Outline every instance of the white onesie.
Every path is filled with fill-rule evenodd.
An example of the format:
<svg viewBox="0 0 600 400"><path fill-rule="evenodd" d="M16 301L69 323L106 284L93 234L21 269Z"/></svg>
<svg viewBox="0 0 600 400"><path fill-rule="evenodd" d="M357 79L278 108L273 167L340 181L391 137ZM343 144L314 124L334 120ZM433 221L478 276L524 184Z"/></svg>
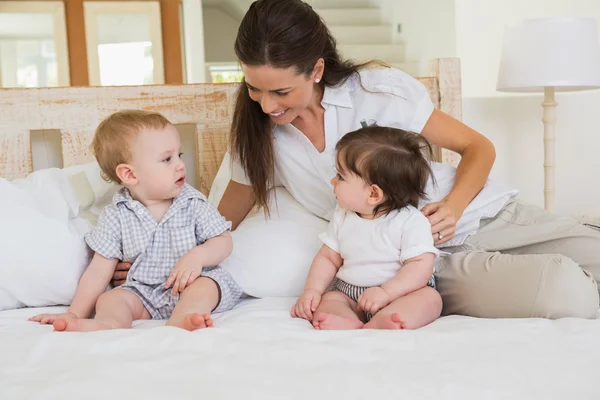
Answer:
<svg viewBox="0 0 600 400"><path fill-rule="evenodd" d="M388 214L372 220L359 217L355 212L340 208L336 208L327 230L318 236L323 243L341 255L343 263L337 274L337 278L352 285L364 287L380 286L394 277L405 261L425 253L432 253L438 258L440 252L434 245L429 221L419 210L411 206L398 210L394 210Z"/></svg>

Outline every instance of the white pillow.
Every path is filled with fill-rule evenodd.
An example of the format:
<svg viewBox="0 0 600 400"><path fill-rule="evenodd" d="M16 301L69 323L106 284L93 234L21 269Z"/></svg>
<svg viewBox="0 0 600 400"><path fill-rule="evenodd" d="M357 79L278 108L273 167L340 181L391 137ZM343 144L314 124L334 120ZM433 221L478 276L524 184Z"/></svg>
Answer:
<svg viewBox="0 0 600 400"><path fill-rule="evenodd" d="M121 186L114 183L108 183L102 179L100 166L95 161L86 164L70 167L63 170L63 172L67 177L76 198L78 206L77 216L95 226L99 216L105 207L111 203L113 195L118 191Z"/></svg>
<svg viewBox="0 0 600 400"><path fill-rule="evenodd" d="M34 307L71 304L80 276L88 263L90 254L82 238L83 233L91 227L75 218L78 211L78 203L63 169L45 169L30 174L27 178L11 181L0 179L0 239L0 310L26 306Z"/></svg>
<svg viewBox="0 0 600 400"><path fill-rule="evenodd" d="M233 240L233 253L221 265L228 270L247 295L255 297L297 297L302 292L311 263L322 244L317 235L326 229L328 222L313 214L295 200L285 188L277 187L271 192L270 219L266 218L263 210L253 210L232 234ZM208 200L217 205L230 179L229 155L226 155L211 188Z"/></svg>

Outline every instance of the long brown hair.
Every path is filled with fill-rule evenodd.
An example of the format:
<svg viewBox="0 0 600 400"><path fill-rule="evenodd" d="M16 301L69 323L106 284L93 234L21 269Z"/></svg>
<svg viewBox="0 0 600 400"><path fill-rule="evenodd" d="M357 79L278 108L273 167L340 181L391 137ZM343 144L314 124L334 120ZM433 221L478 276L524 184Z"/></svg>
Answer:
<svg viewBox="0 0 600 400"><path fill-rule="evenodd" d="M234 48L240 63L252 66L268 65L273 67L286 69L293 66L299 75L310 76L319 57L324 59L324 72L321 78L322 85L334 86L343 82L361 68L370 63L356 64L342 59L337 49L335 40L318 14L307 4L300 0L257 0L251 4L239 27ZM272 139L270 118L262 110L260 104L250 98L246 84L242 81L237 95L230 137L230 145L233 157L237 157L252 185L256 201L268 214L267 189L273 185L274 175L274 152Z"/></svg>
<svg viewBox="0 0 600 400"><path fill-rule="evenodd" d="M422 135L394 128L374 126L370 126L346 134L339 140L336 146L338 168L358 176L370 185L374 184L380 187L385 196L385 200L374 209L374 216L381 212L388 213L393 210L401 209L409 205L418 207L419 201L425 198L428 179L432 176L431 166L428 160L432 155L432 149L429 143Z"/></svg>

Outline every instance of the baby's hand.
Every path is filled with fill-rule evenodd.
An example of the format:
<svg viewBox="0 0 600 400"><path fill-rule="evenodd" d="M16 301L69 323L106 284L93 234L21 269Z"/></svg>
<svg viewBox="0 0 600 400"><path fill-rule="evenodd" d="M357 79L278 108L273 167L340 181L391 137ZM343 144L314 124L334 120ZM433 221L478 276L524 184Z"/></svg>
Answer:
<svg viewBox="0 0 600 400"><path fill-rule="evenodd" d="M172 294L175 295L179 292L183 292L184 289L192 283L200 276L203 266L198 264L195 260L186 258L186 256L182 256L179 260L174 268L165 284L165 288L173 287Z"/></svg>
<svg viewBox="0 0 600 400"><path fill-rule="evenodd" d="M371 287L364 291L362 295L358 299L358 309L373 314L390 304L392 300L390 296L380 287Z"/></svg>
<svg viewBox="0 0 600 400"><path fill-rule="evenodd" d="M309 289L304 291L298 299L295 305L292 307L291 312L292 317L305 319L311 321L313 317L313 314L316 310L321 300L321 293L313 289Z"/></svg>
<svg viewBox="0 0 600 400"><path fill-rule="evenodd" d="M42 324L53 324L57 320L63 320L68 321L72 320L77 319L76 315L70 312L59 314L40 314L30 318L27 320L34 322L39 322Z"/></svg>

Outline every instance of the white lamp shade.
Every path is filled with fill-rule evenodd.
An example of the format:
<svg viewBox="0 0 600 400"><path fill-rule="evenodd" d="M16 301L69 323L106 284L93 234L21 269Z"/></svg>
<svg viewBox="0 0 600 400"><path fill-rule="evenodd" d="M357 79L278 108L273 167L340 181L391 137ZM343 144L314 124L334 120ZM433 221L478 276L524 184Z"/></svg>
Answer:
<svg viewBox="0 0 600 400"><path fill-rule="evenodd" d="M505 29L502 53L496 90L508 92L533 92L544 91L544 87L552 87L557 91L569 91L590 89L600 87L600 51L596 21L591 18L544 18L526 20L519 24Z"/></svg>

